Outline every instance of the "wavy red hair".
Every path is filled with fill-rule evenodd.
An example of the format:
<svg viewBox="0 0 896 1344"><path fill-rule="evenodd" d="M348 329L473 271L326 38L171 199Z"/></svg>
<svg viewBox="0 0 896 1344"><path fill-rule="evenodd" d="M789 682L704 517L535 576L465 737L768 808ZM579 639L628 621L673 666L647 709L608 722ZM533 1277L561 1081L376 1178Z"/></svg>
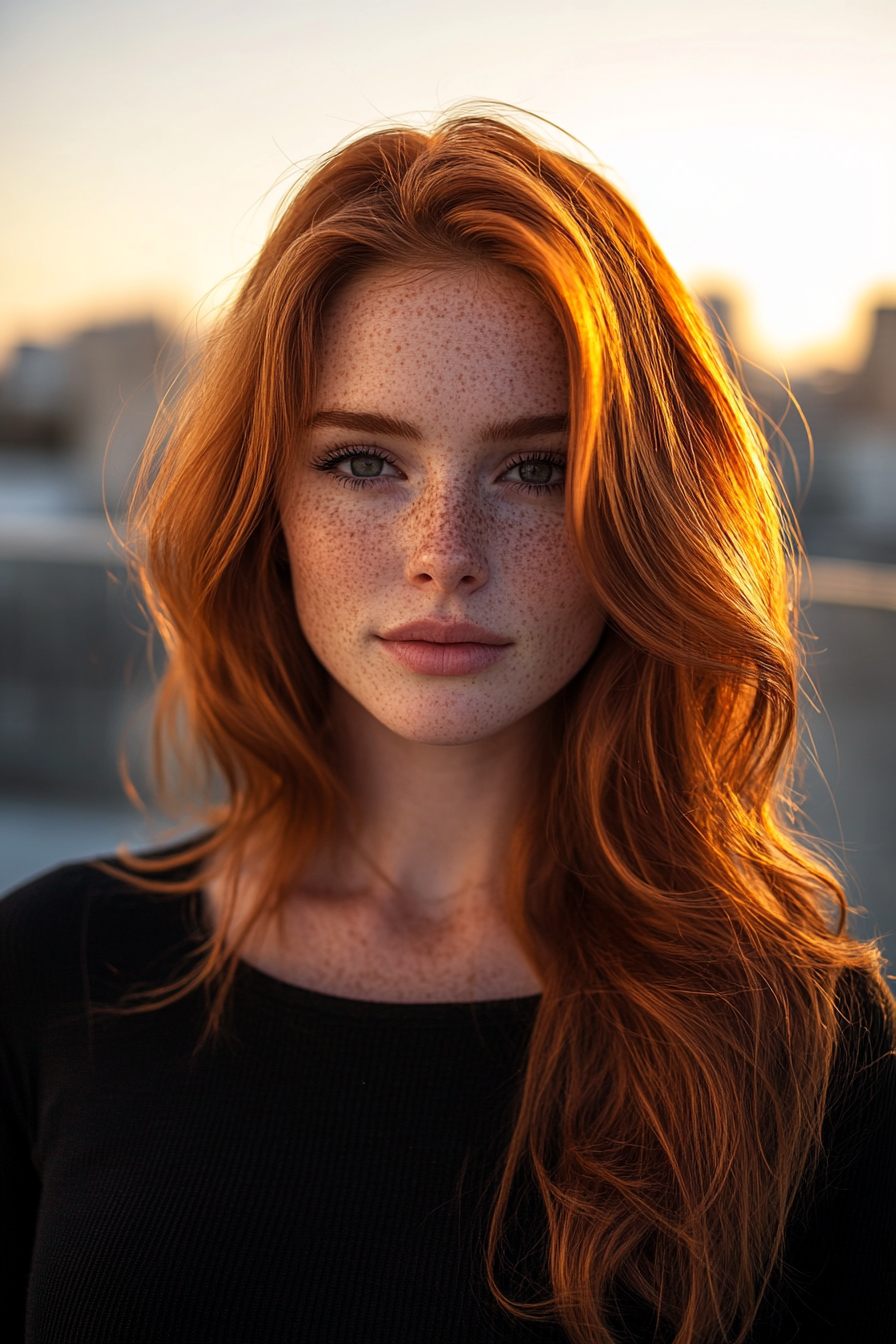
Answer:
<svg viewBox="0 0 896 1344"><path fill-rule="evenodd" d="M844 897L836 881L783 824L796 735L798 655L788 594L784 528L763 440L696 306L633 209L601 175L495 115L456 115L426 132L398 127L367 134L333 153L298 185L156 438L160 451L146 464L136 518L140 579L170 656L159 698L160 759L173 744L188 767L200 763L223 783L224 801L206 812L215 829L185 853L135 864L149 883L192 858L236 872L245 853L264 839L265 883L255 916L278 905L286 884L331 828L341 788L329 744L327 680L298 625L275 500L313 402L322 313L334 290L375 265L508 267L532 287L563 331L572 379L568 525L609 626L594 658L557 699L536 810L520 828L508 876L511 914L544 984L514 1131L496 1201L488 1252L493 1290L511 1311L555 1314L578 1344L610 1344L618 1294L635 1295L684 1344L744 1336L779 1255L787 1214L817 1148L836 1024L833 990L845 966L874 966L873 953L843 936ZM508 1289L504 1230L522 1184L538 1193L547 1220L546 1292L540 1300ZM222 923L180 983L153 1001L211 985L218 1012L249 928L234 926L235 880Z"/></svg>

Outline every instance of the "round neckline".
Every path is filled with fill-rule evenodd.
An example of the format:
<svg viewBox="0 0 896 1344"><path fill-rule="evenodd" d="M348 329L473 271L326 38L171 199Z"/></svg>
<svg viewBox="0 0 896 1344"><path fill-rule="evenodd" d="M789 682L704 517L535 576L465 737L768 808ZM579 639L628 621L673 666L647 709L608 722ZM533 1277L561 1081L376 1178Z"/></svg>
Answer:
<svg viewBox="0 0 896 1344"><path fill-rule="evenodd" d="M542 997L541 993L505 998L480 1000L404 1002L358 999L311 989L278 978L240 958L237 967L237 982L264 997L328 1016L400 1021L410 1024L455 1023L475 1017L512 1018L533 1017ZM199 931L204 930L201 885L186 893L179 893L182 902L190 902L189 917ZM183 872L188 872L197 865L185 865Z"/></svg>
<svg viewBox="0 0 896 1344"><path fill-rule="evenodd" d="M246 985L268 997L326 1015L334 1016L424 1023L455 1022L475 1016L516 1016L533 1014L541 999L540 994L486 1000L398 1002L352 998L311 989L280 979L240 959L238 977Z"/></svg>

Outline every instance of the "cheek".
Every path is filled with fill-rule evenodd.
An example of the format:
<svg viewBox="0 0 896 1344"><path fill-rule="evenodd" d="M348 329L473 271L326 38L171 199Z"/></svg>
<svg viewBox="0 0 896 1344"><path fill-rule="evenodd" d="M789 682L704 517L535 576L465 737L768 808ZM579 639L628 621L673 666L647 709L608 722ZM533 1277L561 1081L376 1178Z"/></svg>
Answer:
<svg viewBox="0 0 896 1344"><path fill-rule="evenodd" d="M373 525L373 521L359 510L357 517L340 505L342 501L314 501L306 498L283 513L298 615L306 634L314 644L318 637L336 638L349 635L377 582L391 569L387 529Z"/></svg>
<svg viewBox="0 0 896 1344"><path fill-rule="evenodd" d="M601 630L602 621L595 597L587 584L569 539L563 514L558 512L533 520L527 527L507 530L501 565L510 594L525 627L534 635L546 632L576 645L593 640L591 629Z"/></svg>

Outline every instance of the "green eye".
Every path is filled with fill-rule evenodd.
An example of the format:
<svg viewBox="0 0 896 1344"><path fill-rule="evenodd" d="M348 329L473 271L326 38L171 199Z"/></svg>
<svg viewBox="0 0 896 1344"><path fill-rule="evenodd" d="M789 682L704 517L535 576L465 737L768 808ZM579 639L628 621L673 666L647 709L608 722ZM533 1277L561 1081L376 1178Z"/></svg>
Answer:
<svg viewBox="0 0 896 1344"><path fill-rule="evenodd" d="M383 459L372 456L357 456L350 459L351 474L356 477L375 477L382 474L384 465Z"/></svg>
<svg viewBox="0 0 896 1344"><path fill-rule="evenodd" d="M521 482L532 484L546 484L550 482L554 467L552 463L544 461L530 461L519 464L518 469Z"/></svg>

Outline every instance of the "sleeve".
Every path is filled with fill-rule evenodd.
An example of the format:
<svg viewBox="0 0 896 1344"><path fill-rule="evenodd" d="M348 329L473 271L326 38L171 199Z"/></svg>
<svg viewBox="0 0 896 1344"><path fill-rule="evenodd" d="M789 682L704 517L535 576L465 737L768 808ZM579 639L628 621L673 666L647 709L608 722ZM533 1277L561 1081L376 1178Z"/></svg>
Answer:
<svg viewBox="0 0 896 1344"><path fill-rule="evenodd" d="M842 1027L830 1087L824 1134L825 1156L796 1220L785 1254L787 1328L775 1332L776 1344L792 1340L800 1344L841 1344L850 1339L867 1344L893 1344L896 1339L896 1005L882 980L851 972L842 981L839 999Z"/></svg>
<svg viewBox="0 0 896 1344"><path fill-rule="evenodd" d="M40 1015L36 977L29 973L27 903L16 892L0 901L0 1315L4 1322L4 1337L20 1342L24 1337L25 1306L41 1185L32 1160L29 1132L29 1080L34 1070L29 1029Z"/></svg>
<svg viewBox="0 0 896 1344"><path fill-rule="evenodd" d="M194 938L193 925L184 923L184 914L192 905L147 902L145 894L91 864L72 864L45 873L0 899L0 1334L11 1341L23 1340L27 1297L41 1194L40 1147L41 1115L44 1099L53 1093L60 1023L70 1032L73 1021L86 1021L85 1008L96 987L105 984L111 967L134 964L136 977L173 947L182 948L184 937ZM121 984L115 976L114 994L121 993Z"/></svg>
<svg viewBox="0 0 896 1344"><path fill-rule="evenodd" d="M9 1340L22 1340L24 1336L25 1304L39 1198L39 1182L31 1160L27 1136L22 1126L8 1059L0 1060L0 1305Z"/></svg>

